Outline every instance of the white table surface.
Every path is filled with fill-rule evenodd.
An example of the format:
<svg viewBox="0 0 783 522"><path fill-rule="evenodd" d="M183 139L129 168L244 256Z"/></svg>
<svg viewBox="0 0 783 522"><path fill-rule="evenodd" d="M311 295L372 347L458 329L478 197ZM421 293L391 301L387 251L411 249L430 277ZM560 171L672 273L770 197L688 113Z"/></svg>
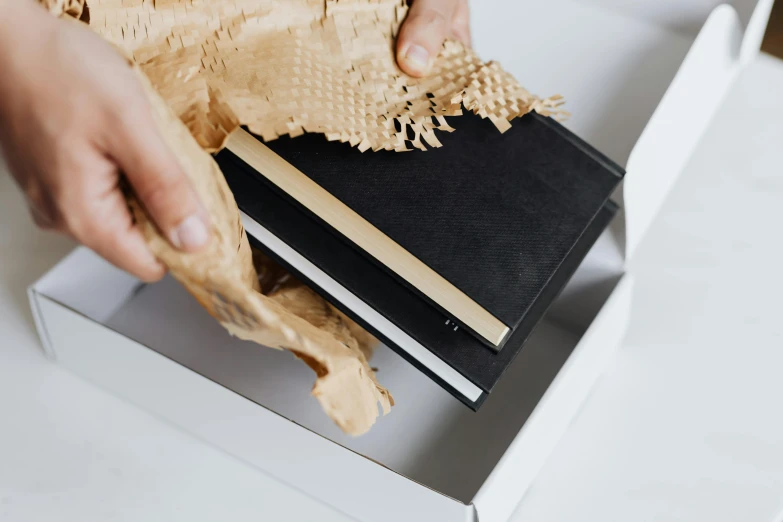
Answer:
<svg viewBox="0 0 783 522"><path fill-rule="evenodd" d="M637 287L629 339L518 509L515 521L645 521L778 522L783 502L783 344L780 297L783 292L781 223L783 218L783 65L764 58L744 73L730 95L732 101L720 112L634 261ZM210 521L217 520L344 521L348 518L72 375L48 362L41 353L28 310L25 288L71 248L67 241L33 229L12 181L0 173L0 521ZM699 1L704 19L713 2Z"/></svg>

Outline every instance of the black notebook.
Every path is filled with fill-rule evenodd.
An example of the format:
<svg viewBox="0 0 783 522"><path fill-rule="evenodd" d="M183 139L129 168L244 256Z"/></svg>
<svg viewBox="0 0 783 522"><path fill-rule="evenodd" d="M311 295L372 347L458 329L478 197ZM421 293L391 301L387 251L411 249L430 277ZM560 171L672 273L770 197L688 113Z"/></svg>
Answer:
<svg viewBox="0 0 783 522"><path fill-rule="evenodd" d="M623 176L623 170L551 119L532 114L514 121L510 130L501 135L490 122L468 113L452 122L458 131L438 134L444 147L427 151L362 153L346 144L329 142L321 135L282 138L265 144L244 132L231 136L229 147L216 157L235 195L251 240L409 361L470 406L477 408L491 391L544 314L617 210L608 198Z"/></svg>

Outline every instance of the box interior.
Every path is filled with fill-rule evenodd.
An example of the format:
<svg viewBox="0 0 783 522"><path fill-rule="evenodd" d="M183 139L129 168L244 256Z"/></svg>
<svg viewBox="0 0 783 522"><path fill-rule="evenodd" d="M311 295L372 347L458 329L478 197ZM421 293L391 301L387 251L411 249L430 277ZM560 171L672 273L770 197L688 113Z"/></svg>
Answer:
<svg viewBox="0 0 783 522"><path fill-rule="evenodd" d="M378 378L395 395L396 405L389 416L380 418L369 434L356 438L345 436L327 417L310 393L314 378L313 372L289 353L266 348L231 337L177 282L169 278L152 285L144 285L110 266L89 251L78 251L46 276L37 286L37 291L270 410L324 437L434 490L467 504L471 501L522 427L577 344L583 332L561 321L545 319L539 326L506 375L478 413L473 412L385 346L380 346L371 362L378 370ZM605 256L605 251L597 244L585 260ZM621 275L622 263L615 264L615 283ZM144 378L139 377L139 386L144 386Z"/></svg>

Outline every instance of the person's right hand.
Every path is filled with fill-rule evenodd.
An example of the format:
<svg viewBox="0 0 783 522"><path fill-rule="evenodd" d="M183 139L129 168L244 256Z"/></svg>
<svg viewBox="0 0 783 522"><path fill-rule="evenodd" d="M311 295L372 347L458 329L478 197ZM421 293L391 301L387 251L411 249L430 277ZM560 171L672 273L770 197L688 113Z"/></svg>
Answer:
<svg viewBox="0 0 783 522"><path fill-rule="evenodd" d="M405 20L401 27L396 46L398 63L405 72L415 77L420 77L428 74L446 39L451 38L461 41L467 47L471 46L470 12L468 0L414 0Z"/></svg>
<svg viewBox="0 0 783 522"><path fill-rule="evenodd" d="M121 177L125 177L157 226L175 247L188 252L200 251L209 242L211 234L209 220L189 180L175 158L165 145L155 124L142 87L132 70L118 52L86 27L54 18L30 0L0 0L3 11L0 24L0 144L11 172L25 194L35 221L39 226L68 234L119 267L146 281L156 280L163 276L165 269L152 255L130 213L120 187Z"/></svg>

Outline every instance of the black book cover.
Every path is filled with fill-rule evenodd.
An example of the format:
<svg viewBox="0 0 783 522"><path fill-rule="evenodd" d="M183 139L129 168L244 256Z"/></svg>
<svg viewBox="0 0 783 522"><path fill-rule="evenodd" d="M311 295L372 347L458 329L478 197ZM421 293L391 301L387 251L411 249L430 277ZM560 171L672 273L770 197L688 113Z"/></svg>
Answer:
<svg viewBox="0 0 783 522"><path fill-rule="evenodd" d="M500 352L495 352L465 327L454 330L453 318L382 266L227 150L216 156L242 210L481 389L490 392L617 209L607 199L624 174L620 168L552 120L533 114L515 121L507 133L500 135L489 122L471 114L455 119L455 133L439 135L444 147L424 152L360 152L346 144L327 142L320 134L280 139L266 145L513 329ZM380 334L380 338L446 387L450 387ZM377 336L377 329L341 307ZM467 400L474 408L481 401Z"/></svg>

